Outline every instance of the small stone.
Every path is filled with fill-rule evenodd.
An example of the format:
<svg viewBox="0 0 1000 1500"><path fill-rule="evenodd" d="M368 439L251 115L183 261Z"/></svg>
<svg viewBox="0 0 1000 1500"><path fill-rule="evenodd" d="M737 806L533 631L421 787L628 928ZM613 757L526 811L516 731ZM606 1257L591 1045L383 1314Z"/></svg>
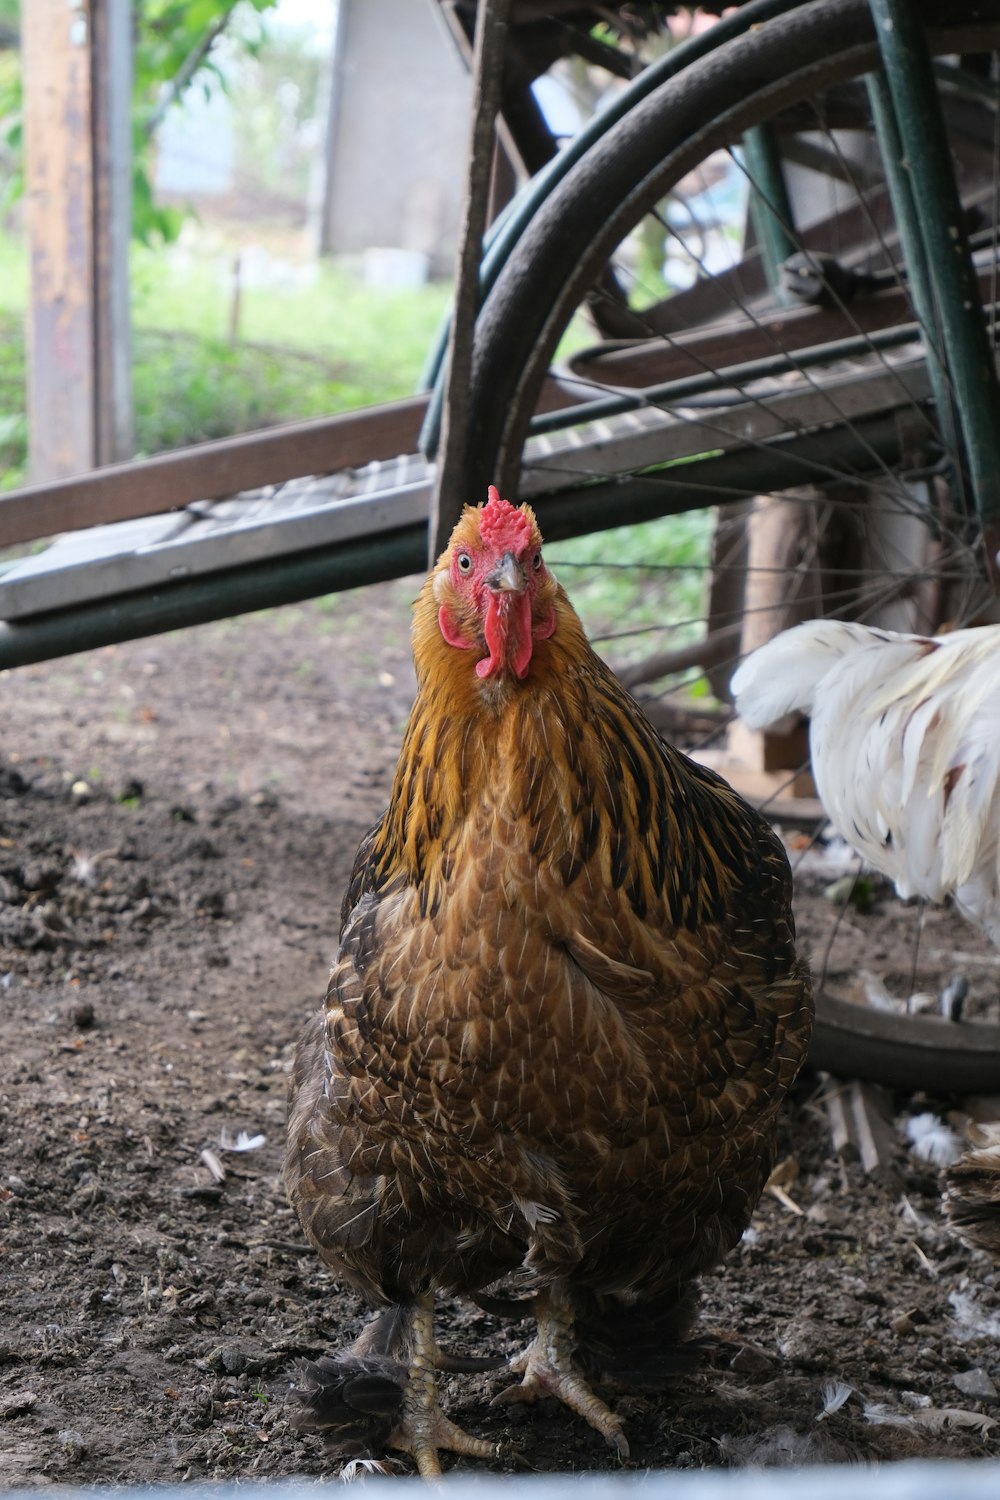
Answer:
<svg viewBox="0 0 1000 1500"><path fill-rule="evenodd" d="M220 1352L222 1368L229 1374L235 1375L239 1374L244 1370L247 1360L246 1350L239 1343L231 1343L222 1346Z"/></svg>
<svg viewBox="0 0 1000 1500"><path fill-rule="evenodd" d="M85 1456L87 1449L82 1435L74 1429L66 1428L58 1431L57 1440L67 1460L77 1462Z"/></svg>
<svg viewBox="0 0 1000 1500"><path fill-rule="evenodd" d="M12 1418L30 1411L34 1408L37 1403L38 1397L34 1392L27 1390L12 1393L0 1399L0 1419L7 1418Z"/></svg>
<svg viewBox="0 0 1000 1500"><path fill-rule="evenodd" d="M81 1000L72 1006L69 1013L70 1022L76 1029L85 1030L91 1028L95 1021L95 1009L93 1003L89 1000Z"/></svg>
<svg viewBox="0 0 1000 1500"><path fill-rule="evenodd" d="M964 1395L982 1400L993 1401L998 1399L997 1387L985 1369L977 1366L953 1376L953 1384Z"/></svg>
<svg viewBox="0 0 1000 1500"><path fill-rule="evenodd" d="M822 1336L814 1323L809 1320L789 1324L783 1336L779 1341L779 1349L782 1357L790 1363L805 1369L821 1368L823 1343Z"/></svg>

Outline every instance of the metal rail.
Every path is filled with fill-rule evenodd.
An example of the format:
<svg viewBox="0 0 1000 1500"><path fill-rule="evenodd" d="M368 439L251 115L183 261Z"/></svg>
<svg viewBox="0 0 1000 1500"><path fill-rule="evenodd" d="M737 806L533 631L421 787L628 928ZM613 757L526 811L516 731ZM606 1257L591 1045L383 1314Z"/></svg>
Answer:
<svg viewBox="0 0 1000 1500"><path fill-rule="evenodd" d="M103 563L113 570L113 591L94 598L93 582L102 583L101 558L74 566L70 555L52 600L63 606L0 621L0 670L94 647L425 571L429 485L425 479L395 490L372 490L362 509L344 508L355 535L339 530L336 499L323 506L303 507L293 524L327 529L326 541L277 557L258 545L272 523L260 512L245 527L239 544L257 555L243 566L196 575L193 567L177 571L182 536L157 538L125 555L113 547ZM813 482L836 464L851 464L860 472L872 465L899 462L901 433L895 410L860 419L848 433L831 427L747 449L741 444L727 452L713 436L714 451L694 463L683 459L651 472L593 481L601 449L613 462L612 443L626 440L625 428L594 429L590 459L580 465L580 434L541 436L529 446L523 489L535 506L543 532L552 541L745 498L748 485L763 493ZM648 436L649 414L622 416L620 423L639 422L637 437ZM27 597L30 605L41 598L42 578L37 577ZM381 524L373 530L366 522L380 506ZM0 581L0 616L3 612L4 581ZM672 419L661 413L666 431ZM151 581L151 566L161 581ZM10 573L5 585L17 585Z"/></svg>
<svg viewBox="0 0 1000 1500"><path fill-rule="evenodd" d="M417 397L371 408L219 440L22 489L0 497L0 548L76 529L171 511L194 501L229 495L307 475L324 474L413 451L426 408L426 397Z"/></svg>

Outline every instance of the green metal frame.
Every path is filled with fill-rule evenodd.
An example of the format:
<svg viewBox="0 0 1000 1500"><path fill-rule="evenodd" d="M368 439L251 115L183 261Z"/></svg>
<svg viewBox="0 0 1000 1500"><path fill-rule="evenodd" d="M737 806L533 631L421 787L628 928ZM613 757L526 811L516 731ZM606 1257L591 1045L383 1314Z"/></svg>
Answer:
<svg viewBox="0 0 1000 1500"><path fill-rule="evenodd" d="M1000 520L1000 391L993 354L981 312L977 281L967 240L933 70L920 22L909 0L869 0L885 71L886 99L895 118L896 159L900 164L893 193L908 270L914 281L914 295L933 304L919 313L927 328L939 327L948 372L941 367L938 353L927 347L932 370L946 387L937 400L944 431L956 410L976 512L985 524Z"/></svg>
<svg viewBox="0 0 1000 1500"><path fill-rule="evenodd" d="M780 150L772 129L766 124L745 131L742 143L750 184L749 206L751 219L771 292L779 303L790 300L782 285L781 266L799 248L790 231L795 220L787 189Z"/></svg>

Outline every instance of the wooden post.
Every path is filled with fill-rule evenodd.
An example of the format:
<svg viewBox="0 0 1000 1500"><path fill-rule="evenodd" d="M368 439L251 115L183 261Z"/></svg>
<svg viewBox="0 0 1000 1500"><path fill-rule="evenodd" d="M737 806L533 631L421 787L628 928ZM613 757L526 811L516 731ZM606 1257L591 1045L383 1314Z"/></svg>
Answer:
<svg viewBox="0 0 1000 1500"><path fill-rule="evenodd" d="M781 495L757 497L747 517L747 567L743 601L743 625L740 653L743 657L795 623L822 614L818 513L821 499L818 492L804 489ZM808 759L808 739L801 726L784 733L751 731L738 719L729 728L728 755L747 769L740 789L748 789L751 777L757 793L787 791L794 796L812 794L812 780L801 771Z"/></svg>
<svg viewBox="0 0 1000 1500"><path fill-rule="evenodd" d="M25 94L26 219L31 263L31 304L28 323L29 472L34 483L58 478L127 456L131 449L131 422L127 263L130 211L128 114L131 67L130 2L123 0L34 0L21 11Z"/></svg>

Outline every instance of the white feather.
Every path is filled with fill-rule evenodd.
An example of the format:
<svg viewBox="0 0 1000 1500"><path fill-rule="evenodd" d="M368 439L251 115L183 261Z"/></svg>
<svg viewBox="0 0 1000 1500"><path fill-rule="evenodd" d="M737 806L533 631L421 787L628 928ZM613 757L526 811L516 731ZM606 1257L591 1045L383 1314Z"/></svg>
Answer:
<svg viewBox="0 0 1000 1500"><path fill-rule="evenodd" d="M771 726L788 715L811 712L817 687L824 677L856 644L858 632L865 628L838 621L813 621L783 633L749 656L736 671L730 684L739 714L751 728L760 729Z"/></svg>
<svg viewBox="0 0 1000 1500"><path fill-rule="evenodd" d="M935 1165L944 1166L956 1161L964 1152L964 1143L958 1135L947 1123L932 1112L924 1112L906 1119L905 1132L914 1155Z"/></svg>
<svg viewBox="0 0 1000 1500"><path fill-rule="evenodd" d="M854 1393L854 1387L839 1379L825 1383L823 1390L823 1404L822 1409L816 1419L821 1420L839 1410Z"/></svg>
<svg viewBox="0 0 1000 1500"><path fill-rule="evenodd" d="M964 630L933 638L904 635L846 622L816 621L797 626L750 655L731 681L738 711L751 727L763 728L793 712L809 713L812 765L819 795L835 828L870 865L892 878L902 896L918 895L937 901L949 897L1000 946L1000 625Z"/></svg>

